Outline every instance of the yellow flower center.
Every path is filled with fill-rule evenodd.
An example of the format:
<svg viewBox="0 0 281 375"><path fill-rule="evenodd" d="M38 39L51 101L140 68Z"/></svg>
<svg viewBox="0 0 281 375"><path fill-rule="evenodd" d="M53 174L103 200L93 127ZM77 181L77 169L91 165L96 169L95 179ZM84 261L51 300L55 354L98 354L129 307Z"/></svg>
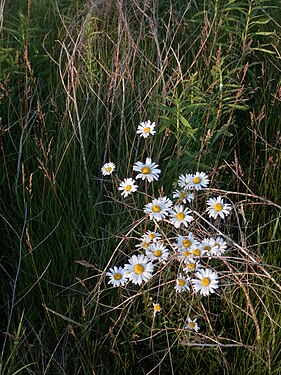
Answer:
<svg viewBox="0 0 281 375"><path fill-rule="evenodd" d="M201 252L199 249L194 249L192 253L194 254L192 255L199 256L200 256Z"/></svg>
<svg viewBox="0 0 281 375"><path fill-rule="evenodd" d="M210 285L211 281L209 278L206 277L201 280L201 284L206 287Z"/></svg>
<svg viewBox="0 0 281 375"><path fill-rule="evenodd" d="M152 211L155 213L159 213L161 211L161 207L159 205L155 205L152 207Z"/></svg>
<svg viewBox="0 0 281 375"><path fill-rule="evenodd" d="M189 263L188 266L189 269L195 269L196 265L193 263Z"/></svg>
<svg viewBox="0 0 281 375"><path fill-rule="evenodd" d="M134 267L134 271L137 275L141 275L144 271L144 266L141 264L136 264Z"/></svg>
<svg viewBox="0 0 281 375"><path fill-rule="evenodd" d="M118 273L115 273L113 277L115 280L119 280L122 279L122 274Z"/></svg>
<svg viewBox="0 0 281 375"><path fill-rule="evenodd" d="M132 187L131 185L126 185L125 188L126 191L130 191Z"/></svg>
<svg viewBox="0 0 281 375"><path fill-rule="evenodd" d="M210 251L211 249L212 248L208 245L206 245L206 247L205 245L203 249L207 251Z"/></svg>
<svg viewBox="0 0 281 375"><path fill-rule="evenodd" d="M220 203L216 203L216 205L215 203L213 207L216 212L217 210L217 212L222 210L223 208L222 204Z"/></svg>
<svg viewBox="0 0 281 375"><path fill-rule="evenodd" d="M189 322L189 327L192 329L196 328L195 327L195 323L193 322Z"/></svg>
<svg viewBox="0 0 281 375"><path fill-rule="evenodd" d="M153 233L151 233L150 235L149 233L149 237L148 235L149 239L151 239L151 240L155 238L157 236Z"/></svg>
<svg viewBox="0 0 281 375"><path fill-rule="evenodd" d="M151 169L147 166L146 166L142 168L141 171L143 174L150 174L151 173Z"/></svg>
<svg viewBox="0 0 281 375"><path fill-rule="evenodd" d="M143 129L144 133L149 133L150 131L150 127L146 127Z"/></svg>
<svg viewBox="0 0 281 375"><path fill-rule="evenodd" d="M156 257L161 257L162 253L162 251L160 250L156 250L155 249L154 254Z"/></svg>
<svg viewBox="0 0 281 375"><path fill-rule="evenodd" d="M184 241L183 239L183 246L186 247L190 247L191 245L191 241L189 239L185 239Z"/></svg>
<svg viewBox="0 0 281 375"><path fill-rule="evenodd" d="M186 257L187 257L192 254L190 253L192 252L186 251L185 251L183 255Z"/></svg>
<svg viewBox="0 0 281 375"><path fill-rule="evenodd" d="M182 288L185 284L185 280L183 279L179 279L178 282L178 283Z"/></svg>
<svg viewBox="0 0 281 375"><path fill-rule="evenodd" d="M109 166L105 168L106 172L110 172L112 169L113 168Z"/></svg>
<svg viewBox="0 0 281 375"><path fill-rule="evenodd" d="M161 308L160 304L154 304L154 311L155 311L159 312L161 309Z"/></svg>
<svg viewBox="0 0 281 375"><path fill-rule="evenodd" d="M142 247L144 248L148 248L149 247L149 243L145 242L142 242Z"/></svg>
<svg viewBox="0 0 281 375"><path fill-rule="evenodd" d="M182 198L186 198L187 194L186 192L182 191L180 193L180 197Z"/></svg>
<svg viewBox="0 0 281 375"><path fill-rule="evenodd" d="M176 214L176 218L179 220L183 220L185 217L184 213L180 212Z"/></svg>
<svg viewBox="0 0 281 375"><path fill-rule="evenodd" d="M197 177L196 176L193 180L193 181L195 184L199 184L201 182L201 178Z"/></svg>

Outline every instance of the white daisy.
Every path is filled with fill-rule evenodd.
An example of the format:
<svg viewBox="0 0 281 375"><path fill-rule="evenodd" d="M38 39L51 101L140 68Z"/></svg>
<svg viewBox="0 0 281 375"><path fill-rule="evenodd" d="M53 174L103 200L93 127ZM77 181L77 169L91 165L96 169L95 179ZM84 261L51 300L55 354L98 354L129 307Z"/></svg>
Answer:
<svg viewBox="0 0 281 375"><path fill-rule="evenodd" d="M182 248L186 249L190 247L192 244L196 244L200 243L196 240L191 232L188 232L190 233L186 236L184 236L178 235L176 239L178 241L172 245L176 247L177 248Z"/></svg>
<svg viewBox="0 0 281 375"><path fill-rule="evenodd" d="M156 260L160 262L165 262L168 258L170 254L168 249L166 246L159 242L155 243L153 243L146 252L147 257L152 261L154 261Z"/></svg>
<svg viewBox="0 0 281 375"><path fill-rule="evenodd" d="M196 278L191 280L191 281L196 292L200 292L201 295L206 296L210 294L210 293L214 293L217 288L219 287L218 282L219 277L217 273L208 268L206 269L201 269L197 272L195 274Z"/></svg>
<svg viewBox="0 0 281 375"><path fill-rule="evenodd" d="M175 190L173 193L173 198L177 198L178 199L180 203L186 204L187 202L191 202L194 198L194 194L189 192L185 190Z"/></svg>
<svg viewBox="0 0 281 375"><path fill-rule="evenodd" d="M137 132L140 136L141 137L146 138L150 136L148 135L153 135L157 132L154 129L156 125L155 126L155 122L151 123L150 119L149 121L141 122L139 126L138 124Z"/></svg>
<svg viewBox="0 0 281 375"><path fill-rule="evenodd" d="M161 234L157 232L148 230L143 236L142 234L142 237L143 241L150 242L156 242L160 240L161 238Z"/></svg>
<svg viewBox="0 0 281 375"><path fill-rule="evenodd" d="M155 318L156 314L160 312L161 310L161 305L158 303L153 303L153 309L154 311L153 314Z"/></svg>
<svg viewBox="0 0 281 375"><path fill-rule="evenodd" d="M227 244L226 243L221 237L217 237L216 239L212 238L204 238L201 244L203 248L206 252L206 255L215 256L219 256L225 252L227 248Z"/></svg>
<svg viewBox="0 0 281 375"><path fill-rule="evenodd" d="M227 249L227 244L225 240L224 242L224 239L220 237L218 237L214 239L214 242L213 247L211 251L212 252L211 255L218 256L220 256L225 253Z"/></svg>
<svg viewBox="0 0 281 375"><path fill-rule="evenodd" d="M192 256L192 251L191 253L190 248L179 248L178 253L178 259L184 262L185 263L189 262L188 261Z"/></svg>
<svg viewBox="0 0 281 375"><path fill-rule="evenodd" d="M189 181L188 188L190 189L201 190L206 187L207 187L209 183L209 179L206 173L202 172L196 172L196 174L192 176L192 177Z"/></svg>
<svg viewBox="0 0 281 375"><path fill-rule="evenodd" d="M136 248L138 248L146 250L150 248L151 243L147 241L141 241L141 243L136 245Z"/></svg>
<svg viewBox="0 0 281 375"><path fill-rule="evenodd" d="M101 171L104 176L109 175L111 175L115 169L116 167L114 163L110 162L109 162L107 163L106 163L102 166Z"/></svg>
<svg viewBox="0 0 281 375"><path fill-rule="evenodd" d="M209 206L207 209L207 210L209 217L213 217L215 219L219 216L224 219L225 216L228 216L231 210L231 205L227 203L224 203L224 202L221 196L217 196L219 197L208 199L207 204Z"/></svg>
<svg viewBox="0 0 281 375"><path fill-rule="evenodd" d="M125 198L133 192L136 192L138 187L138 185L135 185L135 180L131 178L126 178L128 179L123 179L125 180L121 182L119 187L118 189L123 192L121 192L121 195L125 196L123 197Z"/></svg>
<svg viewBox="0 0 281 375"><path fill-rule="evenodd" d="M109 279L108 284L112 284L114 287L122 285L123 286L128 280L127 275L126 275L124 270L122 267L118 267L114 266L113 268L109 268L109 272L106 272L106 276L110 276L110 281Z"/></svg>
<svg viewBox="0 0 281 375"><path fill-rule="evenodd" d="M190 290L189 286L190 278L181 274L179 274L176 281L176 285L175 288L176 292L180 293L185 291L189 291Z"/></svg>
<svg viewBox="0 0 281 375"><path fill-rule="evenodd" d="M206 255L212 255L212 251L214 247L215 241L213 238L204 238L201 242L201 246L205 252Z"/></svg>
<svg viewBox="0 0 281 375"><path fill-rule="evenodd" d="M185 263L186 267L183 270L188 273L188 272L192 272L197 271L202 268L202 264L198 261L193 258L191 258L189 257Z"/></svg>
<svg viewBox="0 0 281 375"><path fill-rule="evenodd" d="M155 219L155 220L159 221L163 219L167 216L169 215L170 208L172 205L171 199L164 197L157 198L159 199L154 198L151 203L146 204L144 208L144 212L149 215L149 216L151 220Z"/></svg>
<svg viewBox="0 0 281 375"><path fill-rule="evenodd" d="M142 284L142 282L145 282L149 280L152 276L152 275L154 268L153 264L151 263L147 257L142 254L140 255L134 255L129 259L129 263L124 265L124 269L126 274L130 281L131 281L135 284Z"/></svg>
<svg viewBox="0 0 281 375"><path fill-rule="evenodd" d="M136 171L141 173L137 174L136 179L142 178L140 179L144 180L147 178L148 182L152 182L154 180L158 180L161 170L157 168L158 166L159 165L151 161L151 158L146 158L146 162L144 163L140 162L136 162L133 167L134 172L135 171Z"/></svg>
<svg viewBox="0 0 281 375"><path fill-rule="evenodd" d="M190 181L192 181L193 175L189 174L185 174L187 175L180 175L178 180L178 184L182 189L187 190L189 189Z"/></svg>
<svg viewBox="0 0 281 375"><path fill-rule="evenodd" d="M192 244L189 249L192 255L190 256L193 257L197 258L202 256L206 254L206 252L200 243L198 245L198 243L196 244Z"/></svg>
<svg viewBox="0 0 281 375"><path fill-rule="evenodd" d="M189 214L193 213L187 208L183 208L185 207L182 205L176 205L173 210L170 210L170 220L173 225L177 228L178 228L183 224L186 228L193 219L193 217Z"/></svg>
<svg viewBox="0 0 281 375"><path fill-rule="evenodd" d="M187 329L193 331L198 332L200 328L197 323L196 320L198 319L196 318L193 320L188 317L187 320L187 324L186 322L185 329Z"/></svg>

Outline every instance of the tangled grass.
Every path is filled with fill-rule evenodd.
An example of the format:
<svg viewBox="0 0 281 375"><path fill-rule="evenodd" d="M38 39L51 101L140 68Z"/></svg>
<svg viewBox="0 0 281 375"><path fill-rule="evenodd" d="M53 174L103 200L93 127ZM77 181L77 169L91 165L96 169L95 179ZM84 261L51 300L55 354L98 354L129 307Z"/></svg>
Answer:
<svg viewBox="0 0 281 375"><path fill-rule="evenodd" d="M23 373L36 374L178 373L207 374L277 374L280 370L280 219L280 8L273 1L212 1L208 2L160 1L63 1L0 1L0 94L1 116L0 123L1 159L0 210L2 251L0 260L2 299L0 375ZM190 205L194 219L186 231L192 230L198 242L209 236L222 236L229 247L225 254L201 260L219 274L219 287L209 296L202 296L192 289L186 293L177 293L174 288L182 263L174 246L177 229L170 223L150 221L142 209L151 199L166 195L172 197L179 174L204 170L210 179L210 186ZM142 253L135 246L148 228L159 231L170 252L167 263L159 266L146 284L110 287L106 274L113 265L124 265L133 255ZM142 193L123 198L119 189L122 178L132 177L132 165L149 157L160 165L161 177L153 189L138 180ZM205 213L207 199L220 196L233 207L227 221L218 224ZM146 146L135 131L142 120L151 118L157 123L157 136ZM115 180L102 175L100 169L109 159L116 164L118 174ZM188 317L199 326L198 332L186 328ZM157 313L154 309L158 302L161 308Z"/></svg>

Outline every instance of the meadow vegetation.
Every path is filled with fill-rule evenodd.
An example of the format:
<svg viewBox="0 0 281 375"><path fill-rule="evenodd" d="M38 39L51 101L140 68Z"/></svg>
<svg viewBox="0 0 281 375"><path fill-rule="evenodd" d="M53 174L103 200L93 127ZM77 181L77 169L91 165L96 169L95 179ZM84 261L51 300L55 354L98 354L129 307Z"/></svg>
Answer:
<svg viewBox="0 0 281 375"><path fill-rule="evenodd" d="M280 226L281 88L280 3L276 0L212 0L208 1L136 0L99 1L63 0L0 0L0 135L1 157L0 167L1 283L1 331L0 374L98 374L279 374L281 366L280 301ZM178 294L170 284L176 276L173 268L166 270L160 301L156 300L156 278L150 285L114 287L108 284L106 273L110 267L126 263L127 258L136 252L137 239L149 228L142 208L152 196L171 195L175 188L179 175L204 171L209 176L210 184L206 194L224 195L232 205L232 215L219 227L229 242L230 250L224 259L217 260L216 266L226 280L219 293L202 298L195 294L189 299ZM119 181L132 176L133 164L150 156L161 168L161 176L146 192L123 200L118 189ZM136 134L138 124L149 119L156 123L156 134L146 142ZM199 332L185 330L186 320L191 311L198 316ZM116 164L116 177L103 176L100 169L108 160ZM207 229L197 224L196 233L203 238ZM153 302L161 303L161 312L153 314Z"/></svg>

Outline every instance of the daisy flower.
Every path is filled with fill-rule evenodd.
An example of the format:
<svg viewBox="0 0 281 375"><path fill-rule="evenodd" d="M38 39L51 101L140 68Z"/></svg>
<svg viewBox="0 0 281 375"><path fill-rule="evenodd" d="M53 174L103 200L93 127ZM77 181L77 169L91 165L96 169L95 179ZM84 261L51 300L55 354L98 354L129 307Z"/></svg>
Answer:
<svg viewBox="0 0 281 375"><path fill-rule="evenodd" d="M124 265L124 269L127 276L129 280L133 282L135 284L142 284L142 282L145 282L149 280L152 276L152 275L154 268L153 264L151 263L147 257L142 254L140 255L134 255L129 259L129 263Z"/></svg>
<svg viewBox="0 0 281 375"><path fill-rule="evenodd" d="M187 202L191 202L194 198L194 194L189 192L185 190L175 190L173 193L173 198L177 198L180 202L181 203L186 204Z"/></svg>
<svg viewBox="0 0 281 375"><path fill-rule="evenodd" d="M161 243L157 242L159 243L153 243L149 248L146 253L147 257L152 261L157 260L160 262L165 262L168 258L170 253L166 246Z"/></svg>
<svg viewBox="0 0 281 375"><path fill-rule="evenodd" d="M217 196L219 197L208 199L207 204L209 206L207 209L207 210L209 217L213 217L215 219L219 216L224 219L225 216L228 216L231 210L231 205L227 203L224 203L224 202L221 196Z"/></svg>
<svg viewBox="0 0 281 375"><path fill-rule="evenodd" d="M202 256L206 254L206 252L203 248L202 245L197 243L198 244L192 244L189 249L189 250L191 253L191 257L195 257L197 258Z"/></svg>
<svg viewBox="0 0 281 375"><path fill-rule="evenodd" d="M154 311L153 314L155 318L156 314L160 312L161 310L161 305L158 303L153 303L153 309Z"/></svg>
<svg viewBox="0 0 281 375"><path fill-rule="evenodd" d="M189 189L190 181L192 181L193 175L189 174L185 174L187 175L180 175L178 180L178 184L183 190L187 190Z"/></svg>
<svg viewBox="0 0 281 375"><path fill-rule="evenodd" d="M220 255L224 254L227 249L227 243L221 237L217 237L214 241L213 247L211 251L213 253L210 255L218 256L222 256Z"/></svg>
<svg viewBox="0 0 281 375"><path fill-rule="evenodd" d="M200 292L201 295L206 296L210 294L210 293L214 293L217 288L219 287L218 282L218 278L219 278L217 273L208 268L206 269L201 269L197 272L195 274L196 278L191 280L191 281L196 292Z"/></svg>
<svg viewBox="0 0 281 375"><path fill-rule="evenodd" d="M170 210L170 220L173 225L177 228L179 228L182 223L186 228L193 219L193 217L189 214L193 213L187 208L183 208L185 207L182 205L176 205L173 210Z"/></svg>
<svg viewBox="0 0 281 375"><path fill-rule="evenodd" d="M186 322L185 329L187 329L193 331L198 332L200 328L197 323L196 320L198 319L196 318L193 320L188 317L187 320L187 324Z"/></svg>
<svg viewBox="0 0 281 375"><path fill-rule="evenodd" d="M189 258L185 263L186 263L186 267L183 270L188 273L189 272L197 271L202 268L202 267L201 263L193 258Z"/></svg>
<svg viewBox="0 0 281 375"><path fill-rule="evenodd" d="M155 122L151 123L151 122L149 119L148 121L142 122L138 125L137 132L140 136L141 137L146 138L150 136L148 135L153 135L157 132L154 129L156 125L155 126Z"/></svg>
<svg viewBox="0 0 281 375"><path fill-rule="evenodd" d="M107 163L106 163L102 166L101 171L103 175L103 176L110 175L112 174L116 167L114 163L110 162L109 162Z"/></svg>
<svg viewBox="0 0 281 375"><path fill-rule="evenodd" d="M188 285L190 280L190 278L181 274L179 274L177 280L176 279L176 284L175 288L176 292L180 293L185 291L189 291L190 289Z"/></svg>
<svg viewBox="0 0 281 375"><path fill-rule="evenodd" d="M161 238L161 234L157 232L148 230L143 236L142 234L142 239L147 242L156 242L160 240Z"/></svg>
<svg viewBox="0 0 281 375"><path fill-rule="evenodd" d="M188 188L190 189L201 190L206 187L207 187L209 183L209 179L206 173L202 172L196 172L196 174L191 176L193 177L189 179Z"/></svg>
<svg viewBox="0 0 281 375"><path fill-rule="evenodd" d="M113 268L109 268L109 272L106 272L106 276L109 276L110 278L108 282L108 284L112 284L114 287L117 286L122 286L126 283L128 279L123 268L114 266Z"/></svg>
<svg viewBox="0 0 281 375"><path fill-rule="evenodd" d="M206 252L207 255L214 256L219 256L225 252L227 248L227 245L225 241L220 237L215 238L217 239L211 238L204 238L201 244Z"/></svg>
<svg viewBox="0 0 281 375"><path fill-rule="evenodd" d="M131 178L126 178L128 179L123 179L125 180L121 182L119 187L118 189L123 192L121 192L121 195L125 196L123 197L125 198L133 192L136 192L138 187L138 185L135 185L135 180Z"/></svg>
<svg viewBox="0 0 281 375"><path fill-rule="evenodd" d="M215 240L212 238L205 238L201 241L201 245L203 249L206 253L208 255L212 255L212 251L214 247L215 243Z"/></svg>
<svg viewBox="0 0 281 375"><path fill-rule="evenodd" d="M181 248L185 248L183 249L189 248L192 244L196 244L200 243L196 240L191 232L188 232L190 233L186 236L184 236L178 235L176 239L178 241L172 245L176 246L174 247Z"/></svg>
<svg viewBox="0 0 281 375"><path fill-rule="evenodd" d="M191 253L190 248L180 248L178 251L178 259L184 262L185 263L187 263L190 258L191 256L192 258L192 251Z"/></svg>
<svg viewBox="0 0 281 375"><path fill-rule="evenodd" d="M169 215L170 208L172 205L171 199L164 197L157 198L159 199L154 198L151 203L146 204L144 208L144 212L149 215L149 216L151 220L155 219L155 220L159 221L163 219L167 216Z"/></svg>
<svg viewBox="0 0 281 375"><path fill-rule="evenodd" d="M136 179L142 178L140 179L144 180L147 178L148 182L152 182L154 180L158 180L161 170L157 168L159 164L152 162L151 158L146 158L146 162L144 163L140 162L140 161L135 163L133 167L134 172L135 171L139 172L141 173L137 174Z"/></svg>
<svg viewBox="0 0 281 375"><path fill-rule="evenodd" d="M146 250L150 248L151 243L148 241L142 241L141 243L136 245L136 248L138 248Z"/></svg>

